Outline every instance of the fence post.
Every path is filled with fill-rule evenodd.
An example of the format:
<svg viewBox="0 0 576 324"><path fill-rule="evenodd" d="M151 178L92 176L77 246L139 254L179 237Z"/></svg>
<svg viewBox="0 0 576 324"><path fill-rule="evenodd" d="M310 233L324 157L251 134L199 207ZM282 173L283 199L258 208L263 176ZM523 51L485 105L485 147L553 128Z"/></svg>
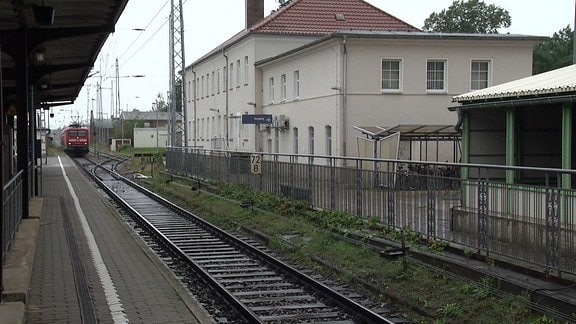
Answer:
<svg viewBox="0 0 576 324"><path fill-rule="evenodd" d="M560 221L559 214L559 188L550 188L547 184L546 195L546 269L545 271L546 275L550 275L551 270L559 269L558 253ZM547 173L546 175L547 179L549 177Z"/></svg>
<svg viewBox="0 0 576 324"><path fill-rule="evenodd" d="M478 235L479 233L478 242L478 246L480 250L485 250L488 256L488 213L487 215L488 207L488 180L484 180L479 182L478 187Z"/></svg>
<svg viewBox="0 0 576 324"><path fill-rule="evenodd" d="M436 205L437 183L437 178L438 174L435 170L434 173L430 172L431 174L426 175L427 199L427 235L429 239L431 237L436 238Z"/></svg>
<svg viewBox="0 0 576 324"><path fill-rule="evenodd" d="M362 205L362 182L363 184L362 177L362 164L361 160L357 159L356 160L356 177L357 175L356 182L356 214L357 216L362 217L363 206Z"/></svg>

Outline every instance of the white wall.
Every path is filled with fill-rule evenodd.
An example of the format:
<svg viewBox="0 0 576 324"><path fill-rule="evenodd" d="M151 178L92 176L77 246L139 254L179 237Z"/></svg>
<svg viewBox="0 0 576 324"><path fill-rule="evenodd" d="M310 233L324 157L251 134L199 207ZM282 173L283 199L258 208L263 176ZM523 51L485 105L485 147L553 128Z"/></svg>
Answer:
<svg viewBox="0 0 576 324"><path fill-rule="evenodd" d="M286 115L290 120L290 129L280 134L280 152L292 153L292 131L295 126L299 129L300 153L308 153L307 143L309 139L307 128L311 126L315 129L316 154L325 155L325 126L332 125L333 155L355 155L357 151L355 137L360 134L352 126L379 126L390 127L400 124L456 125L457 115L446 108L452 105L451 96L470 91L470 66L473 59L491 60L492 66L491 85L531 75L533 42L447 40L408 39L361 39L347 38L346 45L348 70L344 74L344 47L341 40L334 39L279 60L261 66L263 83L264 113ZM290 98L285 102L270 102L268 81L272 76L277 81L284 72L291 80L291 73L296 69L300 70L301 95L299 99ZM381 88L381 58L402 58L402 91L395 93L382 93ZM446 91L430 94L426 89L426 59L443 59L447 61ZM346 77L346 93L331 89L335 86L342 88ZM264 142L271 138L275 141L273 133L264 135ZM281 93L276 88L276 98ZM293 83L287 81L289 89ZM446 160L446 156L439 159Z"/></svg>
<svg viewBox="0 0 576 324"><path fill-rule="evenodd" d="M187 80L201 82L204 75L204 87L208 84L209 92L199 84L189 92L188 114L189 124L197 127L196 144L208 148L228 137L228 148L233 150L252 151L256 149L267 152L294 153L295 145L294 127L298 129L298 154L311 154L309 128L314 128L314 155L353 156L357 151L355 138L360 134L352 126L377 126L390 127L400 124L457 124L457 115L446 108L452 105L452 96L470 91L471 60L479 59L491 61L490 86L531 75L534 40L526 39L506 40L505 36L493 39L474 37L431 37L424 34L371 37L347 37L345 46L342 38L333 38L293 52L287 52L308 43L315 38L255 34L195 64L187 69ZM402 60L402 90L395 93L382 93L381 88L381 58L398 58ZM432 93L426 91L426 59L444 59L447 63L445 91ZM287 128L270 128L257 132L258 125L241 125L239 116L246 114L259 114L284 115L289 120ZM224 65L228 70L233 63L231 86L224 88ZM297 99L294 94L294 71L299 71L300 83L300 94ZM220 69L220 91L213 90L212 74L216 77ZM286 100L281 97L281 75L286 74ZM269 81L272 77L275 82L275 99L271 101ZM193 145L193 126L188 131L189 145ZM240 63L240 81L237 85L238 59ZM331 129L331 139L327 138L326 128ZM245 58L248 58L247 80ZM327 151L328 142L332 143L331 150ZM196 107L196 121L192 121ZM253 65L260 60L256 69Z"/></svg>
<svg viewBox="0 0 576 324"><path fill-rule="evenodd" d="M168 129L165 127L160 127L158 128L134 128L134 147L137 148L168 147Z"/></svg>
<svg viewBox="0 0 576 324"><path fill-rule="evenodd" d="M313 37L299 37L295 36L280 38L263 35L252 35L202 61L189 66L186 70L186 77L189 84L188 91L187 115L189 119L188 145L194 145L194 127L196 127L196 145L210 148L216 139L221 140L228 138L229 149L236 150L251 151L255 150L255 125L240 125L239 116L243 114L258 114L262 113L260 92L262 88L259 76L254 67L256 61L280 54L309 42ZM232 77L225 86L225 65L228 77ZM217 84L218 76L220 70L220 85ZM205 80L212 79L213 74L217 82ZM230 74L230 64L234 65L233 70ZM202 77L204 77L204 89L202 89ZM196 121L194 121L194 108L196 112ZM194 90L193 79L197 84ZM256 106L247 104L256 102ZM238 71L238 60L240 64L240 70ZM208 94L206 87L208 83ZM248 61L246 66L246 57Z"/></svg>

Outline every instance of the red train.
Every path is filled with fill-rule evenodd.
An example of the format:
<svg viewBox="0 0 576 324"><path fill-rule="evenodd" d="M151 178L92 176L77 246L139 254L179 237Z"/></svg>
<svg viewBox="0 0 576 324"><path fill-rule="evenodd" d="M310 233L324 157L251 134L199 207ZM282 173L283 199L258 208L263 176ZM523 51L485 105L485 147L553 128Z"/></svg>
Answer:
<svg viewBox="0 0 576 324"><path fill-rule="evenodd" d="M89 142L90 144L89 135L89 128L78 125L70 125L63 130L61 134L61 139L60 143L66 153L73 156L82 156L86 155L89 151Z"/></svg>

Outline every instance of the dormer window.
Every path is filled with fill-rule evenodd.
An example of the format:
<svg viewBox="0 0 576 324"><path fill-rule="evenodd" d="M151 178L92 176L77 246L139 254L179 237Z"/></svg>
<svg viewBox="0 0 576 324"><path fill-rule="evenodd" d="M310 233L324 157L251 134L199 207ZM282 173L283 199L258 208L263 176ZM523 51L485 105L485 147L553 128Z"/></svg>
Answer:
<svg viewBox="0 0 576 324"><path fill-rule="evenodd" d="M335 17L337 21L346 21L346 18L344 14L342 13L339 13L335 14Z"/></svg>

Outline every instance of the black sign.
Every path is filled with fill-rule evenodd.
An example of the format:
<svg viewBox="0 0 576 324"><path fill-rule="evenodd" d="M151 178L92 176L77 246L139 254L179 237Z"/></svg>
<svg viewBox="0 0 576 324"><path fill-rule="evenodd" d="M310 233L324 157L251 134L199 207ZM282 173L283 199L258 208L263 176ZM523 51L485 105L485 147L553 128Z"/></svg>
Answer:
<svg viewBox="0 0 576 324"><path fill-rule="evenodd" d="M272 124L272 115L262 114L244 114L246 115L242 115L242 124Z"/></svg>

